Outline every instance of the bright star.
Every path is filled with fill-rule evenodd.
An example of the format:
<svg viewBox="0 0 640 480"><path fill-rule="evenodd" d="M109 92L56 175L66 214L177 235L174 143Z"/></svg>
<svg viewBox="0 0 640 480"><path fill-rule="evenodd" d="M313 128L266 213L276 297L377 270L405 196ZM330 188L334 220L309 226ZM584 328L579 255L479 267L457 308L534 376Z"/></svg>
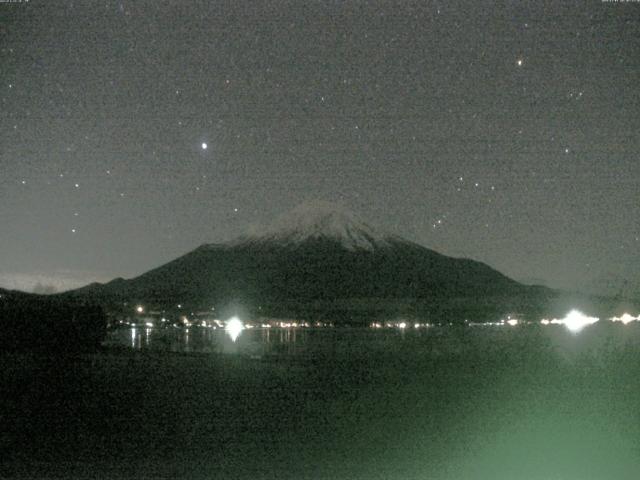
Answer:
<svg viewBox="0 0 640 480"><path fill-rule="evenodd" d="M201 148L204 150L206 150L208 147L207 143L203 142L201 145Z"/></svg>
<svg viewBox="0 0 640 480"><path fill-rule="evenodd" d="M519 58L516 62L518 66L522 66L523 64L523 59Z"/></svg>

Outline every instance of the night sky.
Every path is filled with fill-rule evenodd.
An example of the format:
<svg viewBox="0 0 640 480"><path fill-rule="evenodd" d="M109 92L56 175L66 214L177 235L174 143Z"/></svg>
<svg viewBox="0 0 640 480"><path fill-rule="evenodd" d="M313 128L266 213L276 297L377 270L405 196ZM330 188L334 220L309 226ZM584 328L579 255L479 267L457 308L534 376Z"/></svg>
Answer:
<svg viewBox="0 0 640 480"><path fill-rule="evenodd" d="M0 285L31 290L38 284L59 289L143 273L202 244L227 240L310 199L333 201L357 212L372 224L446 254L481 260L514 278L568 288L600 286L611 278L640 281L640 246L640 2L510 2L497 9L494 2L180 1L143 0L86 2L27 0L0 5Z"/></svg>

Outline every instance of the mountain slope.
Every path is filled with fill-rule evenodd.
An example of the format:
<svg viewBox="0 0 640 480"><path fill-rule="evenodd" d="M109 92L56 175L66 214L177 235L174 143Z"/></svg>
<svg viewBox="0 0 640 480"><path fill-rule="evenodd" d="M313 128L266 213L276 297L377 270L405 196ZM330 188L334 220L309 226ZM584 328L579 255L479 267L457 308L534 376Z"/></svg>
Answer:
<svg viewBox="0 0 640 480"><path fill-rule="evenodd" d="M477 302L488 297L505 297L525 294L531 291L486 265L472 260L448 257L370 226L351 213L326 203L303 204L265 228L224 244L204 245L185 255L131 280L117 279L104 285L93 284L70 294L76 296L88 296L105 303L137 301L170 307L179 303L200 306L225 304L233 301L249 305L268 305L276 314L280 305L344 304L350 300L379 299L386 301L407 300L435 303L464 298Z"/></svg>

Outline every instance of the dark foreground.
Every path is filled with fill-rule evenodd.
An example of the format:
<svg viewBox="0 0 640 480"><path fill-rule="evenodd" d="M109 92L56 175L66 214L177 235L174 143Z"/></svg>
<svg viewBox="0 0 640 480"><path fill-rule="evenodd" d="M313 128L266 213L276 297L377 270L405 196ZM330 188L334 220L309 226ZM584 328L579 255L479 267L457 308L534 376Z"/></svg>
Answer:
<svg viewBox="0 0 640 480"><path fill-rule="evenodd" d="M556 327L549 330L533 327L474 330L470 328L378 341L363 340L370 333L346 333L334 347L314 351L313 355L278 356L257 360L235 355L193 354L116 350L54 358L25 354L6 354L0 357L0 478L55 478L102 479L139 478L232 479L507 479L540 480L637 479L640 471L640 325L594 326L574 337Z"/></svg>

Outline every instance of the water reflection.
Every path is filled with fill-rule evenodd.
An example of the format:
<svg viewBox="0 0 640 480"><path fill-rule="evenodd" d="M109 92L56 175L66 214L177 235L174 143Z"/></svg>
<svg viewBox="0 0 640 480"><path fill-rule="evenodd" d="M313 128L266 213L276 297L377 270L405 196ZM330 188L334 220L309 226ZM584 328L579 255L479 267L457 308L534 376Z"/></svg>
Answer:
<svg viewBox="0 0 640 480"><path fill-rule="evenodd" d="M164 327L142 328L138 326L122 327L110 332L106 344L124 346L137 350L148 350L193 353L237 353L259 357L266 355L303 355L309 347L309 339L321 338L318 343L331 339L335 341L335 332L329 329L273 328L248 328L240 323L229 322L225 329L216 329L197 326L185 327ZM353 328L354 332L363 330Z"/></svg>
<svg viewBox="0 0 640 480"><path fill-rule="evenodd" d="M628 322L598 322L592 326L593 319L588 319L589 328L583 328L577 336L575 328L585 326L583 321L570 326L558 320L558 328L518 322L517 328L508 326L480 328L474 325L442 326L433 325L423 328L391 328L387 328L382 324L376 324L369 328L336 327L332 328L272 328L243 325L243 329L204 327L200 326L180 327L172 326L151 328L136 326L118 328L109 333L107 344L122 346L136 350L148 350L192 353L224 353L239 354L257 358L268 356L296 356L313 357L319 355L348 355L372 349L387 353L408 351L418 349L428 355L436 356L465 354L473 351L481 342L483 349L487 348L486 341L491 340L497 346L508 343L515 338L529 338L543 336L558 350L571 355L587 351L602 349L608 342L617 345L631 340L640 347L639 329L633 327L640 324L624 318Z"/></svg>

